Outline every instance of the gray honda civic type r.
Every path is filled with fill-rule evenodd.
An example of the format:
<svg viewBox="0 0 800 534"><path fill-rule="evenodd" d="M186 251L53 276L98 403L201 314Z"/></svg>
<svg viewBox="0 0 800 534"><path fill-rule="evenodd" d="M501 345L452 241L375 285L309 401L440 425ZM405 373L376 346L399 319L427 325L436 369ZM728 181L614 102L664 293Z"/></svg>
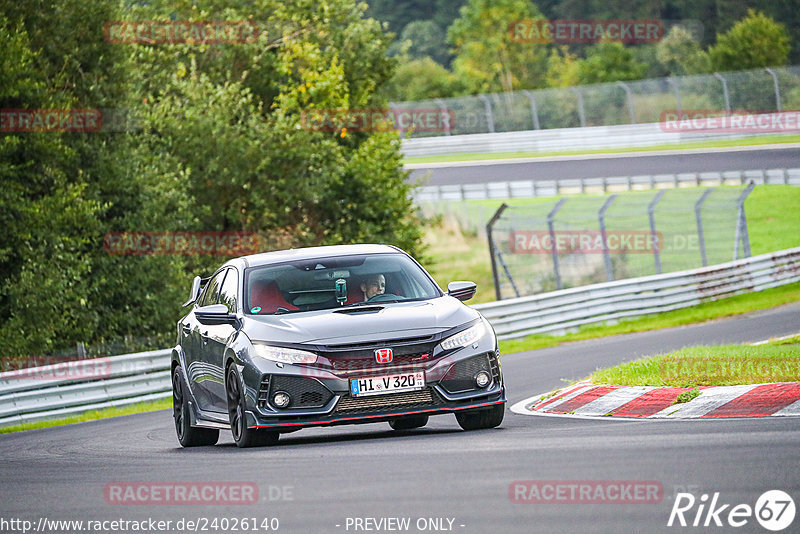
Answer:
<svg viewBox="0 0 800 534"><path fill-rule="evenodd" d="M180 443L185 447L216 444L220 429L230 429L238 447L275 444L280 434L315 426L386 422L397 432L425 426L431 415L453 413L464 430L496 427L502 423L506 399L496 336L490 324L478 312L462 304L476 293L474 282L450 282L446 294L413 258L396 247L381 245L344 245L271 252L231 259L208 278L195 277L187 304L192 309L178 322L178 338L171 357L175 429Z"/></svg>

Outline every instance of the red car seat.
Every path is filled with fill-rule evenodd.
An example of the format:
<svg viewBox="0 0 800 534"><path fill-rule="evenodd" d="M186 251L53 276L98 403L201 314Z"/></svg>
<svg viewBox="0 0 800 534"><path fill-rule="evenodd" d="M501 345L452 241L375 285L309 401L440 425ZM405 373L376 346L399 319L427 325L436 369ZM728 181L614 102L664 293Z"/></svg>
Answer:
<svg viewBox="0 0 800 534"><path fill-rule="evenodd" d="M273 314L280 308L284 308L288 310L297 310L298 308L290 304L286 301L274 280L266 282L258 281L251 284L250 295L250 308L261 307L261 310L255 313L262 314Z"/></svg>

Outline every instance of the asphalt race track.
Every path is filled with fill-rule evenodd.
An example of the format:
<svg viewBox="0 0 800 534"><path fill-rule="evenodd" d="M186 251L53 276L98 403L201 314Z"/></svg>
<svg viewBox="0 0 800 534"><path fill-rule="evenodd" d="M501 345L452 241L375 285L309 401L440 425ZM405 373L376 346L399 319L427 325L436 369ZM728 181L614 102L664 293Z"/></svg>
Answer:
<svg viewBox="0 0 800 534"><path fill-rule="evenodd" d="M469 162L434 164L419 164L408 166L411 170L410 179L414 181L421 179L425 185L441 185L468 184L501 181L568 179L659 174L674 174L688 172L718 172L734 170L791 168L800 167L800 146L794 145L787 148L760 148L754 147L651 152L646 155L637 153L547 157L534 158L521 162Z"/></svg>
<svg viewBox="0 0 800 534"><path fill-rule="evenodd" d="M728 510L740 503L753 507L764 490L780 489L800 499L800 418L668 421L604 421L516 415L508 411L500 429L462 433L451 415L434 417L426 428L395 435L385 423L309 430L283 436L277 447L237 450L227 431L215 447L188 450L178 447L169 410L0 436L0 496L2 520L23 519L37 523L41 518L85 520L170 520L279 518L279 533L385 532L544 533L710 531L699 527L666 527L677 492L719 494L719 504L731 505L719 516L725 527L710 527L711 531L766 532L752 516L741 529L727 526ZM800 331L800 303L700 325L570 344L566 346L505 356L502 362L511 404L563 385L565 380L585 377L596 368L692 344L754 341ZM103 491L107 484L144 481L157 483L226 481L256 483L260 502L247 505L108 505ZM650 504L511 503L508 487L516 480L557 481L652 481L664 487L659 503ZM407 531L392 523L384 523L382 531L369 519L410 518ZM231 527L212 529L208 522L206 532L235 532ZM785 532L800 532L799 516ZM685 516L693 522L697 505ZM19 532L6 525L2 532Z"/></svg>

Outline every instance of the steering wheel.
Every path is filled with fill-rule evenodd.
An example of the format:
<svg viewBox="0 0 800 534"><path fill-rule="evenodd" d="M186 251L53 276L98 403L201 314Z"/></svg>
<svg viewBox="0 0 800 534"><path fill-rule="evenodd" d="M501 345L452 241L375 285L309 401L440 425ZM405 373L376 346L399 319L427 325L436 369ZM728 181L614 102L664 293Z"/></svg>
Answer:
<svg viewBox="0 0 800 534"><path fill-rule="evenodd" d="M393 300L397 300L401 298L394 294L388 293L379 294L375 295L367 300L369 302L379 302Z"/></svg>

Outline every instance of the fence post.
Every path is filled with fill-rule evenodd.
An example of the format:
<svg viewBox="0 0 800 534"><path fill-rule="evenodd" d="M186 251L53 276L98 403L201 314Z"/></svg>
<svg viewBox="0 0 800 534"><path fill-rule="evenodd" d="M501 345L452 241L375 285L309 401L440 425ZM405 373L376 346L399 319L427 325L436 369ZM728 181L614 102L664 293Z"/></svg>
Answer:
<svg viewBox="0 0 800 534"><path fill-rule="evenodd" d="M751 255L744 203L747 197L756 185L752 180L737 200L737 220L733 259L739 259L739 243L741 238L743 247L744 257L750 257Z"/></svg>
<svg viewBox="0 0 800 534"><path fill-rule="evenodd" d="M712 187L703 192L700 198L695 204L694 210L695 210L696 221L698 236L698 240L700 248L702 263L704 267L708 265L706 250L704 239L702 220L701 211L702 205L714 188Z"/></svg>
<svg viewBox="0 0 800 534"><path fill-rule="evenodd" d="M580 125L581 127L585 127L586 123L584 105L582 94L579 87L572 86L570 89L577 97L578 109Z"/></svg>
<svg viewBox="0 0 800 534"><path fill-rule="evenodd" d="M556 284L556 289L563 289L560 275L557 248L556 247L555 233L554 226L554 220L555 216L567 200L567 197L563 197L557 201L557 202L551 211L547 214L547 222L551 243L551 254L553 262L554 276Z"/></svg>
<svg viewBox="0 0 800 534"><path fill-rule="evenodd" d="M539 120L538 111L536 104L535 99L532 93L527 90L523 90L522 92L528 99L530 103L531 107L531 112L533 120L534 129L538 130L541 129Z"/></svg>
<svg viewBox="0 0 800 534"><path fill-rule="evenodd" d="M635 111L633 99L632 92L629 86L625 83L621 81L617 81L616 84L624 89L629 110L630 124L636 124L635 115Z"/></svg>
<svg viewBox="0 0 800 534"><path fill-rule="evenodd" d="M716 72L712 74L716 78L722 83L723 93L724 100L726 112L730 115L731 111L729 96L726 79L719 73Z"/></svg>
<svg viewBox="0 0 800 534"><path fill-rule="evenodd" d="M450 136L451 134L450 116L447 107L442 99L435 99L436 104L440 106L440 112L442 113L444 122L445 130L445 135Z"/></svg>
<svg viewBox="0 0 800 534"><path fill-rule="evenodd" d="M661 189L655 196L648 206L648 214L651 236L650 234L651 243L653 244L654 258L656 274L662 274L662 268L660 256L660 245L656 228L654 216L655 208L667 190Z"/></svg>
<svg viewBox="0 0 800 534"><path fill-rule="evenodd" d="M682 114L682 107L680 95L679 90L677 83L674 78L668 76L667 80L668 84L672 87L676 102L677 110L679 118Z"/></svg>
<svg viewBox="0 0 800 534"><path fill-rule="evenodd" d="M487 121L487 126L490 133L495 133L495 128L494 123L491 103L488 97L484 94L479 94L478 97L484 104Z"/></svg>
<svg viewBox="0 0 800 534"><path fill-rule="evenodd" d="M496 248L494 243L492 231L494 225L504 211L508 208L508 204L502 203L501 205L486 225L486 230L488 242L490 250L491 263L492 269L493 281L495 288L496 300L501 300L502 298L500 289L496 258Z"/></svg>
<svg viewBox="0 0 800 534"><path fill-rule="evenodd" d="M764 69L772 76L774 88L776 103L776 108L778 112L782 112L782 105L780 92L778 79L776 74L774 70L768 67Z"/></svg>
<svg viewBox="0 0 800 534"><path fill-rule="evenodd" d="M605 202L599 211L598 216L599 227L601 232L605 267L608 281L614 281L613 267L611 263L607 240L607 235L605 223L605 214L617 196L617 194L612 194Z"/></svg>

